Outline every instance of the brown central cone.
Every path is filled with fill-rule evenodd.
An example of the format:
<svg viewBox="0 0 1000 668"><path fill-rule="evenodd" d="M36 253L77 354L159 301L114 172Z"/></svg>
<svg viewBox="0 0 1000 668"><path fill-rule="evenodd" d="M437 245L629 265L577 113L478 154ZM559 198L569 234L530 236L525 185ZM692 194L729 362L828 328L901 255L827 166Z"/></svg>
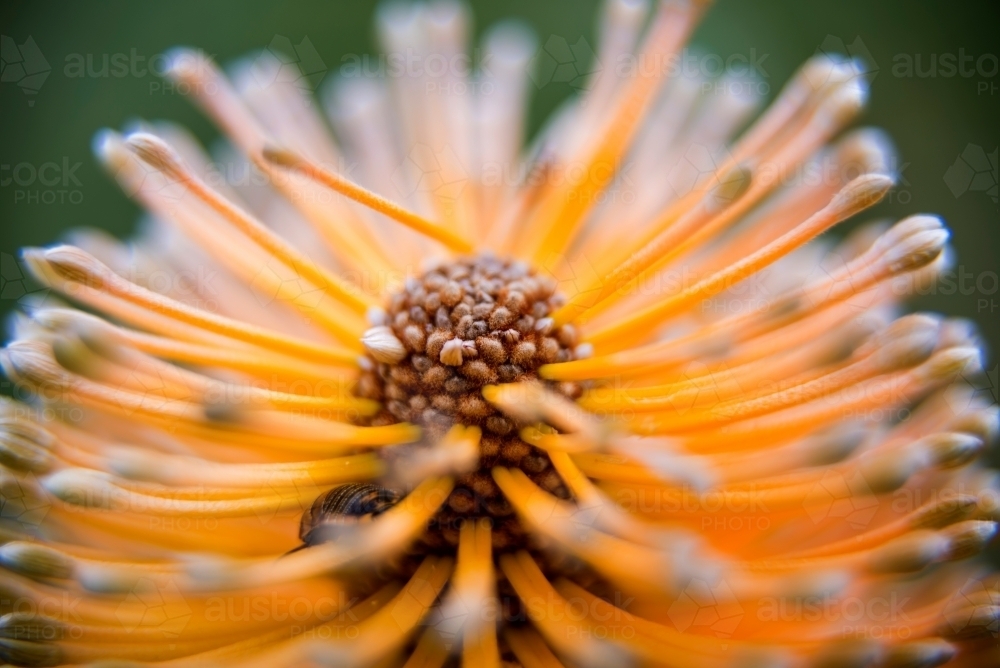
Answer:
<svg viewBox="0 0 1000 668"><path fill-rule="evenodd" d="M521 425L500 413L481 396L483 385L535 380L540 365L571 360L577 336L572 326L555 327L548 315L564 302L551 278L539 275L524 264L481 255L442 265L406 282L405 288L391 298L385 323L402 343L407 353L396 365L371 360L371 370L363 372L356 389L357 395L382 402L386 409L369 421L374 426L406 421L423 428L423 443L383 450L391 464L404 461L409 451L435 443L456 423L482 428L479 469L460 477L455 488L421 540L424 551L453 550L458 543L460 525L464 519L487 517L493 521L493 543L495 551L526 547L526 534L491 476L493 466L520 468L538 485L563 499L571 496L544 451L523 442L518 435ZM550 388L574 400L581 390L573 383L552 384Z"/></svg>

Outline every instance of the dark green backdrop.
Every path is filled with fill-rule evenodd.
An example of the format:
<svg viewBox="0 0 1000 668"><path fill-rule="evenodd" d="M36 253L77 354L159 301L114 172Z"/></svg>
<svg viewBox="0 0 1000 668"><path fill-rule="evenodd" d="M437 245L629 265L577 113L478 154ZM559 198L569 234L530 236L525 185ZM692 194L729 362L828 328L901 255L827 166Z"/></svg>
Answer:
<svg viewBox="0 0 1000 668"><path fill-rule="evenodd" d="M202 140L211 140L217 132L182 96L162 93L154 76L67 77L65 67L70 54L134 54L148 58L176 44L198 45L222 61L266 46L277 33L297 41L309 37L329 71L336 69L344 54L373 52L372 2L307 0L293 2L186 0L167 2L25 2L4 0L0 13L5 48L14 43L23 55L30 36L52 70L34 95L26 95L12 69L0 86L0 164L4 165L0 190L0 235L4 281L0 312L7 314L28 287L20 282L15 259L19 246L50 243L68 228L87 224L125 236L132 228L138 212L94 162L89 147L94 130L106 126L118 127L132 118L169 118L189 126ZM943 288L918 305L976 320L994 352L1000 339L1000 298L996 286L1000 225L996 200L996 148L1000 139L1000 77L995 70L998 51L998 2L940 2L886 1L720 0L698 31L694 42L724 57L733 53L766 55L767 82L774 93L798 65L831 38L856 54L863 48L878 69L872 84L872 101L863 121L888 128L897 141L904 165L901 188L878 212L892 216L923 211L943 214L953 231L965 290ZM531 23L542 40L555 33L573 44L582 34L593 44L595 2L591 0L475 0L476 31L502 17L517 16ZM533 129L571 89L556 82L535 92L531 120ZM37 167L50 163L45 185L39 179L25 188L12 180L12 170L22 162ZM948 76L944 61L965 55L971 76ZM924 76L904 76L893 67L919 56ZM978 175L959 165L948 183L944 176L962 154ZM932 58L940 59L936 75L927 71ZM995 355L987 364L996 385Z"/></svg>

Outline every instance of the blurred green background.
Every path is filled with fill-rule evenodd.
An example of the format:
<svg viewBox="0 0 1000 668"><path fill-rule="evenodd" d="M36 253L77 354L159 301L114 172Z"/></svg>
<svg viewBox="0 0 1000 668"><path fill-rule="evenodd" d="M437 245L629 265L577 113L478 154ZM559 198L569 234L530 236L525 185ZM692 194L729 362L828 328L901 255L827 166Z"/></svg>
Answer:
<svg viewBox="0 0 1000 668"><path fill-rule="evenodd" d="M276 34L296 42L308 36L332 77L345 54L376 53L372 24L376 2L314 0L271 2L260 0L181 0L170 2L62 2L5 0L0 9L5 61L12 60L11 44L27 59L29 36L51 70L33 95L24 93L29 81L6 69L0 87L0 166L0 217L4 283L0 311L6 315L31 285L21 282L16 258L19 247L50 243L69 227L98 226L118 235L128 235L139 213L92 159L89 142L99 127L118 127L134 118L168 118L183 124L208 143L218 132L183 96L167 93L153 73L142 76L68 77L65 69L71 54L127 54L150 58L177 44L197 45L223 62L267 46ZM747 0L720 0L700 27L693 43L716 55L758 53L772 97L797 66L823 45L836 44L853 55L864 55L873 65L872 98L862 122L889 128L899 147L903 180L898 190L874 213L897 217L916 212L939 212L951 227L965 289L945 290L921 299L918 306L975 319L993 351L998 350L1000 301L996 283L1000 225L996 200L996 150L1000 137L1000 75L996 72L998 5L996 1L966 2ZM473 0L477 33L500 18L517 17L532 25L542 42L550 35L562 36L572 45L583 35L593 45L597 2L590 0ZM553 83L533 91L531 130L572 90L566 83ZM37 167L52 162L45 186L39 177L26 188L13 181L12 172L21 162ZM935 74L928 72L931 59L967 57L966 72L949 76L942 59ZM893 67L919 57L923 72L905 76ZM995 355L987 363L995 386Z"/></svg>

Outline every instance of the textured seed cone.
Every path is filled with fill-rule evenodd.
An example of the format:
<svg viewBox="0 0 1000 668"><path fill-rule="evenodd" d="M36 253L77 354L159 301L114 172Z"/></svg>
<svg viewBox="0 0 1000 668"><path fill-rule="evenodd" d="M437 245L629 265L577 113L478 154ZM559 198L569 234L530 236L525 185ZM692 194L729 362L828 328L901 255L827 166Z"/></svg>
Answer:
<svg viewBox="0 0 1000 668"><path fill-rule="evenodd" d="M0 363L19 400L0 400L0 663L21 666L488 666L876 667L999 666L1000 582L980 557L995 539L1000 484L982 460L997 439L998 410L967 384L987 363L973 325L935 314L904 313L904 298L931 285L950 260L946 225L930 214L858 227L840 242L815 240L879 201L894 185L892 143L877 129L845 130L868 98L866 80L852 60L820 54L805 64L764 111L739 79L708 80L647 66L674 61L705 8L703 2L608 0L601 21L600 63L581 93L523 150L526 91L569 70L552 39L538 48L527 30L509 22L488 30L472 66L437 77L430 62L462 63L471 21L462 5L449 2L384 6L376 16L386 52L410 54L426 66L400 77L343 76L315 105L293 64L266 50L222 71L199 51L171 51L166 74L227 132L230 143L211 156L180 128L160 123L126 135L102 131L94 150L124 190L150 211L150 222L127 244L87 231L58 246L23 250L24 266L65 302L47 301L16 317ZM214 165L262 177L230 184ZM632 73L607 64L640 63Z"/></svg>

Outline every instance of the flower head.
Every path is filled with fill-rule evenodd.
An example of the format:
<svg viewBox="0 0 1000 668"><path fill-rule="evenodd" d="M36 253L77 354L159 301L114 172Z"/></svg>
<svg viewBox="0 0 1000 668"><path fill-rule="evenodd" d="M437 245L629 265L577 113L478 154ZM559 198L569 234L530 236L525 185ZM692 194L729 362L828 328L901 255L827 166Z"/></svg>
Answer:
<svg viewBox="0 0 1000 668"><path fill-rule="evenodd" d="M430 61L463 62L468 18L459 3L385 7L378 19L387 50L411 50L429 67L388 79L344 77L324 101L335 139L293 66L271 55L238 63L227 77L198 51L174 51L168 73L223 128L230 141L218 154L249 178L223 178L197 142L169 123L98 134L94 149L116 178L151 214L141 234L127 246L93 232L78 233L71 244L23 251L34 276L77 306L46 304L27 310L0 358L4 373L31 394L1 404L2 507L0 657L15 665L42 666L110 661L192 666L622 666L973 666L997 660L998 579L970 561L995 535L997 481L976 459L997 434L997 411L960 382L980 361L976 335L966 323L931 314L902 314L900 301L946 266L948 231L928 214L860 227L839 243L820 236L879 201L893 186L891 144L875 129L842 132L862 107L868 91L859 64L823 53L810 60L744 132L758 101L749 88L675 75L669 66L705 8L695 0L663 0L646 21L643 2L608 0L597 62L632 58L629 73L557 61L535 64L535 81L560 78L582 89L521 155L532 40L510 23L488 32L480 66L434 74Z"/></svg>

